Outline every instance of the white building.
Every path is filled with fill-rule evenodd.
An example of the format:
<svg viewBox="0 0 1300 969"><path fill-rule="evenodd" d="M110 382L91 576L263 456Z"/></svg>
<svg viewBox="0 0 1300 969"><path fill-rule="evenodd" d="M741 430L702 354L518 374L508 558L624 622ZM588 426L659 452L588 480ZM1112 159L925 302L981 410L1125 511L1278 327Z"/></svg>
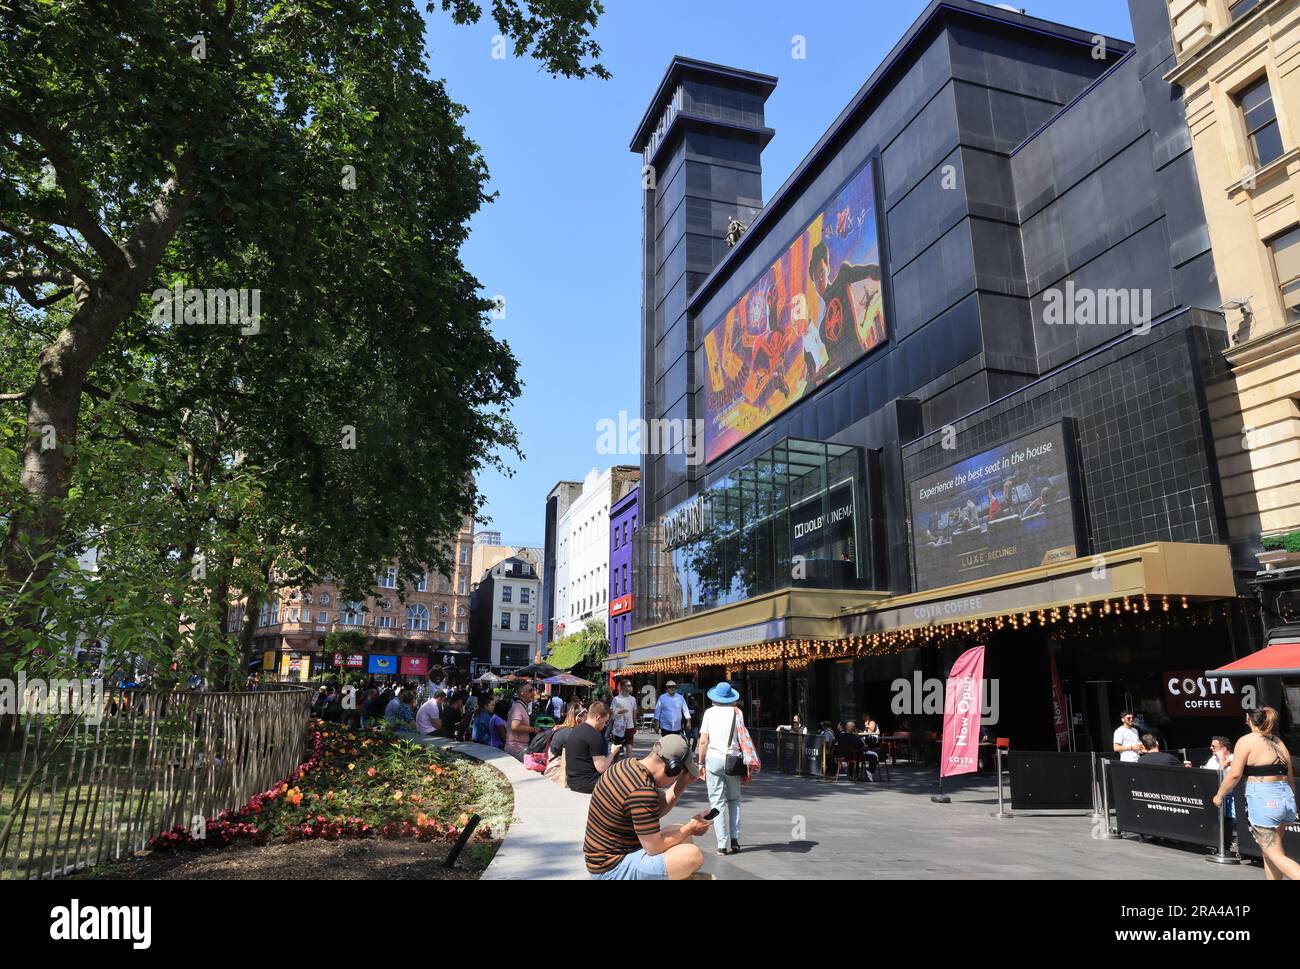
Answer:
<svg viewBox="0 0 1300 969"><path fill-rule="evenodd" d="M528 665L537 657L542 644L540 625L542 582L535 563L530 556L519 554L497 561L481 575L472 592L474 621L471 630L471 650L479 663L497 667L516 668Z"/></svg>
<svg viewBox="0 0 1300 969"><path fill-rule="evenodd" d="M581 629L589 619L596 619L607 627L610 540L609 533L609 511L615 496L620 493L622 482L639 480L639 468L632 466L615 466L602 472L594 468L585 476L581 494L575 498L558 520L556 529L555 604L553 640Z"/></svg>

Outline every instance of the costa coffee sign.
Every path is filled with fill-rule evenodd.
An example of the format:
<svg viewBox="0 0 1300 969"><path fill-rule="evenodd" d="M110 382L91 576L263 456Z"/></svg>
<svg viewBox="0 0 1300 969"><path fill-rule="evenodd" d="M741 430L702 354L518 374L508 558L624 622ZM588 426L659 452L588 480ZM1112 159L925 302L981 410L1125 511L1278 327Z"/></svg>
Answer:
<svg viewBox="0 0 1300 969"><path fill-rule="evenodd" d="M1216 717L1239 716L1255 706L1255 687L1251 684L1240 684L1227 677L1207 676L1203 670L1169 671L1163 675L1166 709L1169 716L1212 716Z"/></svg>

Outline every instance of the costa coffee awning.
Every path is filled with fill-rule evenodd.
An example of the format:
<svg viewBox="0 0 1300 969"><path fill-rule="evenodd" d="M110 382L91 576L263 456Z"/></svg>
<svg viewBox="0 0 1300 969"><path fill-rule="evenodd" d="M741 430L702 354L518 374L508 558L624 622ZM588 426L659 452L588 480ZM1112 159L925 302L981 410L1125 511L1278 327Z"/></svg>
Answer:
<svg viewBox="0 0 1300 969"><path fill-rule="evenodd" d="M1259 676L1290 675L1300 675L1300 641L1277 642L1249 655L1215 670L1207 671L1207 675L1214 675L1227 677L1250 678Z"/></svg>

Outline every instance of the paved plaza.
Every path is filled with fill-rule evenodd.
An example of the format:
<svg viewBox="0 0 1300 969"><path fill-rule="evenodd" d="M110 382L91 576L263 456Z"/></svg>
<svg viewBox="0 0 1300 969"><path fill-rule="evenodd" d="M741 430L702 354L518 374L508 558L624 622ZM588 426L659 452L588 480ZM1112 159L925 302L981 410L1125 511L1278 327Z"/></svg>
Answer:
<svg viewBox="0 0 1300 969"><path fill-rule="evenodd" d="M1220 865L1207 862L1203 850L1137 839L1107 840L1093 837L1094 823L1088 812L1014 812L1011 820L990 817L997 809L996 779L989 777L950 778L944 785L952 803L936 804L929 799L935 791L935 769L923 772L899 763L888 782L827 781L765 771L743 791L741 854L716 857L711 833L695 841L706 852L705 870L719 879L1005 878L1263 880L1262 868L1248 864ZM681 807L668 815L671 823L708 808L704 780L692 785ZM649 743L637 743L638 757L649 749Z"/></svg>

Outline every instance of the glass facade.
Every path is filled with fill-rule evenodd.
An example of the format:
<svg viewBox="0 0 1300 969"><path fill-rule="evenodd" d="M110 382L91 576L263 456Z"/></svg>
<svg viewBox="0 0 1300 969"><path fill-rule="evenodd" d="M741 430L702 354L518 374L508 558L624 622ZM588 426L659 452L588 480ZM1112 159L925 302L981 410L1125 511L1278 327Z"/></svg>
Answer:
<svg viewBox="0 0 1300 969"><path fill-rule="evenodd" d="M634 626L652 625L790 587L864 588L869 556L863 551L865 458L862 448L789 437L705 489L637 533L633 550L633 587L644 591L636 601Z"/></svg>

